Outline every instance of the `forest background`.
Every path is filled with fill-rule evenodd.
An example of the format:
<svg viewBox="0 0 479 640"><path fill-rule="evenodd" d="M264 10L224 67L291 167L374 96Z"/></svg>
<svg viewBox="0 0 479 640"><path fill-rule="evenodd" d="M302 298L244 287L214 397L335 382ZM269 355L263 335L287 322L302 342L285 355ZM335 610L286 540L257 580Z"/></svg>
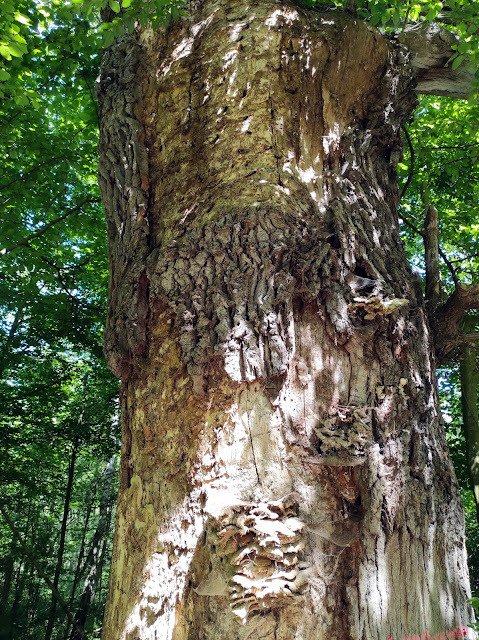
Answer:
<svg viewBox="0 0 479 640"><path fill-rule="evenodd" d="M96 177L98 126L95 86L102 50L125 29L133 30L136 20L154 27L179 18L182 6L158 1L65 1L3 0L0 16L0 392L2 400L0 407L0 640L26 638L47 640L74 637L72 616L88 638L99 638L107 590L116 490L116 468L120 442L117 381L106 368L101 347L108 286L105 224ZM405 155L399 165L403 192L400 209L403 236L413 269L425 279L424 220L432 205L438 214L443 299L452 292L455 284L477 282L479 255L479 107L476 101L423 97L405 133ZM471 487L471 453L479 443L477 428L477 316L471 313L466 319L466 331L471 338L467 346L447 345L438 376L445 426L464 501L472 592L479 595L479 534L476 505ZM479 69L478 3L457 1L361 2L316 3L320 11L346 6L385 31L401 31L409 21L442 22L461 36L450 66L470 65ZM464 414L473 428L469 443L469 464L464 427ZM111 23L102 22L99 10L107 8Z"/></svg>

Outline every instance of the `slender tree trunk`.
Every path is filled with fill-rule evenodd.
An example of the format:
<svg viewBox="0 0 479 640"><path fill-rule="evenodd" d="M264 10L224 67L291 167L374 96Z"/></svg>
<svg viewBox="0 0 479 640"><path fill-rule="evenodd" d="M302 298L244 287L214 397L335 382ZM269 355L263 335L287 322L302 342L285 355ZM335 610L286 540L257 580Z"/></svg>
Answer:
<svg viewBox="0 0 479 640"><path fill-rule="evenodd" d="M24 550L21 549L18 564L14 572L14 576L13 601L8 611L1 616L2 624L2 630L0 633L0 638L4 639L9 639L13 638L14 632L14 625L17 620L17 613L22 599L25 582L24 575ZM34 515L32 515L32 499L28 503L28 508L26 516L26 521L23 529L25 538L34 538L35 534L35 528L33 523L32 533L29 535L29 530L32 523L32 517L34 521ZM13 531L12 546L12 551L18 540ZM18 513L16 518L21 519Z"/></svg>
<svg viewBox="0 0 479 640"><path fill-rule="evenodd" d="M476 506L477 517L479 523L479 424L477 400L479 378L479 374L477 368L477 348L466 346L461 349L460 370L462 412L464 433L466 444L466 450L468 469L471 489L473 493Z"/></svg>
<svg viewBox="0 0 479 640"><path fill-rule="evenodd" d="M123 428L120 488L110 590L102 640L263 640L397 640L427 632L438 638L466 636L468 584L461 503L440 420L431 342L420 286L410 270L398 233L396 165L403 149L400 128L413 110L412 76L404 51L349 14L317 12L285 2L206 1L167 31L120 38L105 54L99 88L102 118L100 181L108 217L111 284L106 350L111 368L124 380L121 393Z"/></svg>
<svg viewBox="0 0 479 640"><path fill-rule="evenodd" d="M35 627L37 622L40 598L40 587L41 583L36 576L36 570L32 563L30 565L29 578L28 593L27 614L25 617L26 637L32 637L35 632Z"/></svg>
<svg viewBox="0 0 479 640"><path fill-rule="evenodd" d="M10 357L10 352L18 330L23 320L25 311L23 306L21 304L16 311L13 321L10 327L9 333L4 343L0 347L0 378L2 378L8 362L8 358Z"/></svg>
<svg viewBox="0 0 479 640"><path fill-rule="evenodd" d="M9 627L6 637L7 637L11 640L15 637L15 630L18 626L19 612L27 580L27 568L25 564L21 563L17 572L17 577L12 605L10 610Z"/></svg>
<svg viewBox="0 0 479 640"><path fill-rule="evenodd" d="M421 187L421 195L424 212L424 220L423 229L424 247L425 269L426 273L425 280L425 297L428 308L434 311L437 306L441 301L441 276L439 254L439 242L438 213L436 208L430 201L430 195L427 181L423 180Z"/></svg>
<svg viewBox="0 0 479 640"><path fill-rule="evenodd" d="M3 580L0 603L0 620L2 620L2 625L0 628L0 640L6 640L10 621L9 601L12 585L12 580L14 573L14 546L15 548L14 540L12 540L10 551L7 557L4 559L2 569L2 582Z"/></svg>
<svg viewBox="0 0 479 640"><path fill-rule="evenodd" d="M72 624L75 624L73 617L61 595L56 587L46 574L41 566L36 559L34 554L25 542L18 530L3 506L0 503L0 511L3 517L12 531L15 537L38 574L43 579L50 589L53 595L64 611L71 620ZM82 630L78 628L78 631L82 640L86 640ZM13 615L13 606L12 608L12 620L16 619L16 615ZM21 595L18 601L19 603L21 599ZM12 635L13 633L13 626L12 628Z"/></svg>
<svg viewBox="0 0 479 640"><path fill-rule="evenodd" d="M86 622L94 599L101 573L111 519L114 496L113 491L117 457L115 453L110 460L105 470L103 486L99 510L99 520L92 541L90 550L85 561L84 570L86 574L83 588L75 616L77 627L72 629L70 640L80 640L78 628L85 629Z"/></svg>
<svg viewBox="0 0 479 640"><path fill-rule="evenodd" d="M59 580L62 568L68 519L70 507L70 503L73 486L74 474L77 453L78 451L78 442L75 442L70 458L68 472L67 484L65 492L64 504L60 535L59 545L57 553L57 558L53 583L55 590L58 589ZM53 592L45 635L45 640L50 640L51 638L56 617L57 597Z"/></svg>
<svg viewBox="0 0 479 640"><path fill-rule="evenodd" d="M94 490L89 497L89 502L86 508L85 520L83 526L82 536L75 571L69 602L69 610L73 609L77 586L80 580L85 567L85 547L90 518L96 498L96 493L97 489L96 484ZM70 636L71 625L67 617L65 621L66 626L64 634L64 638L65 640ZM98 465L97 463L94 473L94 477L96 477L98 472Z"/></svg>
<svg viewBox="0 0 479 640"><path fill-rule="evenodd" d="M0 619L5 619L4 617L8 607L8 602L10 594L14 569L14 561L15 539L13 538L10 546L10 550L6 558L2 559L2 584L0 600Z"/></svg>

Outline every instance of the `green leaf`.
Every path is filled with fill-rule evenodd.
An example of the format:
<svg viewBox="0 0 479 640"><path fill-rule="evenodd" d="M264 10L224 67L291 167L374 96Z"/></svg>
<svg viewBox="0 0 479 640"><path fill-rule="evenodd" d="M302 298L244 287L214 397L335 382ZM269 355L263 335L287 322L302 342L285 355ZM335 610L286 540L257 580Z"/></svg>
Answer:
<svg viewBox="0 0 479 640"><path fill-rule="evenodd" d="M14 99L15 103L20 106L27 106L29 103L28 97L23 94L17 94Z"/></svg>
<svg viewBox="0 0 479 640"><path fill-rule="evenodd" d="M107 48L113 43L114 39L114 35L112 30L110 29L103 34L102 41L102 47Z"/></svg>
<svg viewBox="0 0 479 640"><path fill-rule="evenodd" d="M109 0L109 5L112 10L116 13L119 13L121 9L120 4L117 0Z"/></svg>
<svg viewBox="0 0 479 640"><path fill-rule="evenodd" d="M9 42L9 43L5 45L10 55L15 57L20 58L27 52L27 47L22 43L13 42Z"/></svg>
<svg viewBox="0 0 479 640"><path fill-rule="evenodd" d="M8 60L8 61L12 59L12 56L9 49L7 45L3 44L0 44L0 55L1 55Z"/></svg>
<svg viewBox="0 0 479 640"><path fill-rule="evenodd" d="M122 3L122 7L125 9L131 6L133 0L123 0Z"/></svg>
<svg viewBox="0 0 479 640"><path fill-rule="evenodd" d="M11 76L6 70L2 69L0 69L0 81L4 81L8 80Z"/></svg>
<svg viewBox="0 0 479 640"><path fill-rule="evenodd" d="M30 19L22 14L18 13L16 13L15 16L15 20L18 22L27 26L29 26L31 22Z"/></svg>
<svg viewBox="0 0 479 640"><path fill-rule="evenodd" d="M452 70L454 70L458 68L465 59L466 56L462 55L458 55L454 60L452 64Z"/></svg>

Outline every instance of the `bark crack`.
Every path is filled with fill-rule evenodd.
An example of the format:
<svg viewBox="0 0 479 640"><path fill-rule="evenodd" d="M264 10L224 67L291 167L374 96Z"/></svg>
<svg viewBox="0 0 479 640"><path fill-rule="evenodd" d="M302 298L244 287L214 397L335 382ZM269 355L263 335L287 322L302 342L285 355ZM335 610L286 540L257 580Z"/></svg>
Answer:
<svg viewBox="0 0 479 640"><path fill-rule="evenodd" d="M250 443L252 454L257 480L260 485L262 484L261 481L258 469L255 452L251 428L251 417L249 413L248 414L248 430Z"/></svg>

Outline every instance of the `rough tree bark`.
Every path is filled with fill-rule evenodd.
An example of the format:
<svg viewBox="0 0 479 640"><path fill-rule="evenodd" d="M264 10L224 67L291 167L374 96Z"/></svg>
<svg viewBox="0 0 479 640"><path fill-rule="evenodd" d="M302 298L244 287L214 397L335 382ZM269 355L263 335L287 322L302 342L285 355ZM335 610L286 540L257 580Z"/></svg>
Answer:
<svg viewBox="0 0 479 640"><path fill-rule="evenodd" d="M111 282L106 351L112 370L122 379L123 446L113 564L103 640L265 639L396 640L427 632L436 638L468 637L468 582L460 498L440 419L434 373L434 351L419 283L411 272L399 237L397 164L402 151L401 126L414 110L414 75L406 50L348 13L324 13L270 0L251 5L240 0L208 0L191 9L189 17L165 31L121 38L105 53L99 89L102 118L100 180L108 221Z"/></svg>

